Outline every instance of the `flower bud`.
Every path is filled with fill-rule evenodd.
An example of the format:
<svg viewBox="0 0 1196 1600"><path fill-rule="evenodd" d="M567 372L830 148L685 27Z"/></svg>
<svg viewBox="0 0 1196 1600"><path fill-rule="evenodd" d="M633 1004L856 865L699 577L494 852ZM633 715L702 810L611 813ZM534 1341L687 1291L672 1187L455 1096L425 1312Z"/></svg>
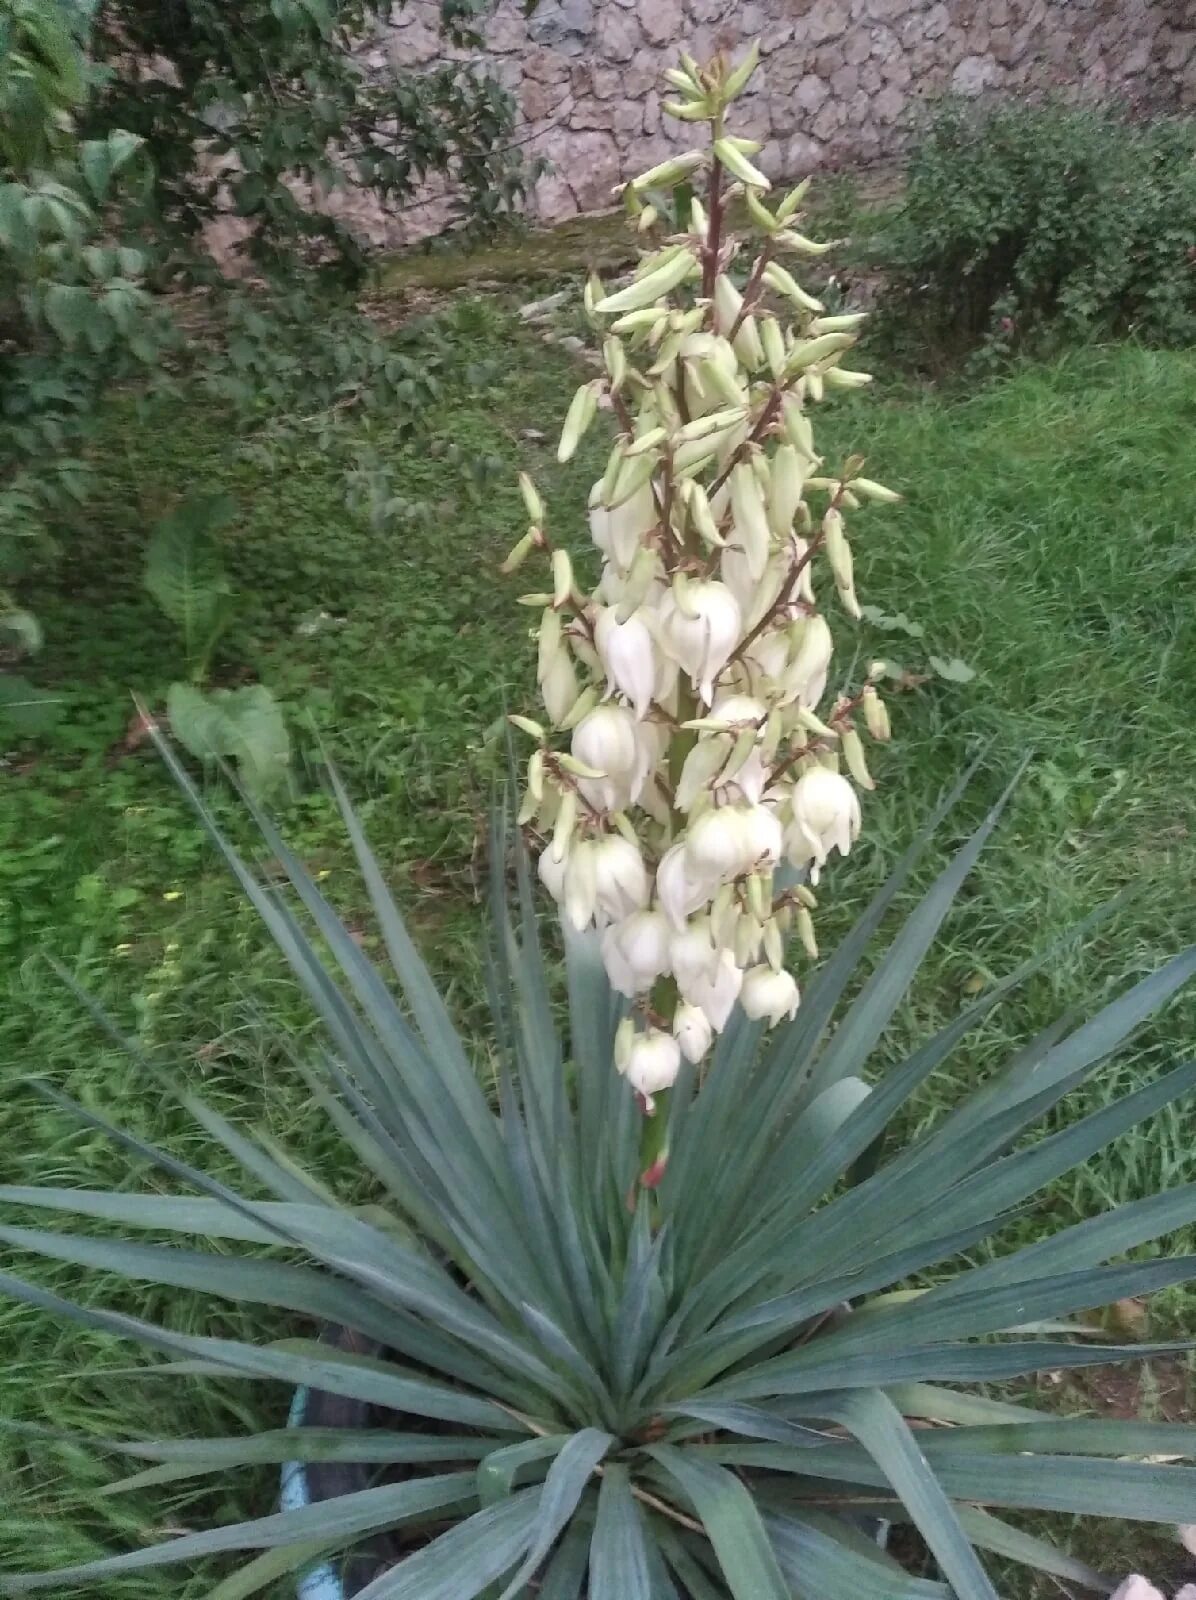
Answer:
<svg viewBox="0 0 1196 1600"><path fill-rule="evenodd" d="M812 427L798 397L790 392L782 397L781 419L783 429L789 441L804 459L815 464L819 459L814 451Z"/></svg>
<svg viewBox="0 0 1196 1600"><path fill-rule="evenodd" d="M871 736L879 742L887 742L891 736L891 728L888 710L873 684L869 683L864 687L861 697L861 703L866 725Z"/></svg>
<svg viewBox="0 0 1196 1600"><path fill-rule="evenodd" d="M744 58L731 72L723 84L722 95L724 104L736 97L746 85L758 63L760 50L758 41L754 40Z"/></svg>
<svg viewBox="0 0 1196 1600"><path fill-rule="evenodd" d="M628 1047L623 1073L629 1083L645 1100L647 1110L653 1110L653 1095L672 1087L680 1068L680 1049L677 1039L655 1028L644 1032L637 1032Z"/></svg>
<svg viewBox="0 0 1196 1600"><path fill-rule="evenodd" d="M746 554L749 573L756 582L762 577L768 560L770 544L770 533L762 490L750 463L742 462L733 469L730 478L731 500L735 536Z"/></svg>
<svg viewBox="0 0 1196 1600"><path fill-rule="evenodd" d="M569 407L558 446L557 458L560 463L568 462L597 414L597 396L593 384L584 384L577 390Z"/></svg>
<svg viewBox="0 0 1196 1600"><path fill-rule="evenodd" d="M767 1020L770 1026L775 1026L785 1017L792 1019L796 1014L800 999L798 987L791 974L764 964L750 968L744 975L740 995L740 1002L746 1015L755 1020Z"/></svg>
<svg viewBox="0 0 1196 1600"><path fill-rule="evenodd" d="M786 366L786 374L791 377L804 372L818 363L840 354L855 342L853 337L846 333L829 333L798 343L790 353Z"/></svg>
<svg viewBox="0 0 1196 1600"><path fill-rule="evenodd" d="M691 1063L698 1064L709 1050L713 1037L713 1029L704 1012L696 1006L683 1002L677 1005L673 1018L672 1030L684 1058Z"/></svg>
<svg viewBox="0 0 1196 1600"><path fill-rule="evenodd" d="M775 318L766 316L760 324L760 338L762 349L772 377L779 382L783 373L787 357L787 353L783 334Z"/></svg>
<svg viewBox="0 0 1196 1600"><path fill-rule="evenodd" d="M649 306L676 288L698 268L697 260L691 250L679 250L668 259L621 290L596 303L595 311L602 315L615 315Z"/></svg>
<svg viewBox="0 0 1196 1600"><path fill-rule="evenodd" d="M843 390L859 389L868 385L873 382L873 375L867 372L846 370L840 367L835 367L828 370L824 375L826 383L833 388Z"/></svg>
<svg viewBox="0 0 1196 1600"><path fill-rule="evenodd" d="M859 734L853 726L847 726L840 731L840 749L852 778L864 789L871 790L876 787L868 769L863 745Z"/></svg>
<svg viewBox="0 0 1196 1600"><path fill-rule="evenodd" d="M510 575L519 569L530 553L539 544L540 534L538 528L533 528L516 543L502 563L499 570L505 575Z"/></svg>
<svg viewBox="0 0 1196 1600"><path fill-rule="evenodd" d="M787 443L778 447L773 458L769 490L768 516L772 532L782 539L790 533L797 510L802 500L804 481L801 456L793 445Z"/></svg>
<svg viewBox="0 0 1196 1600"><path fill-rule="evenodd" d="M720 273L715 280L714 299L714 321L715 331L725 337L730 335L732 327L736 324L743 305L743 299L739 290L726 274Z"/></svg>
<svg viewBox="0 0 1196 1600"><path fill-rule="evenodd" d="M637 190L671 187L692 173L705 162L705 153L694 150L670 159L646 171L632 180L632 187Z"/></svg>
<svg viewBox="0 0 1196 1600"><path fill-rule="evenodd" d="M732 341L735 354L744 367L753 372L765 364L766 356L755 317L750 314L744 317Z"/></svg>
<svg viewBox="0 0 1196 1600"><path fill-rule="evenodd" d="M520 472L518 476L519 487L527 513L532 523L538 525L543 524L545 517L545 505L531 477L525 472Z"/></svg>
<svg viewBox="0 0 1196 1600"><path fill-rule="evenodd" d="M796 908L795 927L804 950L811 960L818 960L819 952L813 919L809 909L804 905L800 905Z"/></svg>
<svg viewBox="0 0 1196 1600"><path fill-rule="evenodd" d="M579 686L572 660L567 649L563 647L553 655L539 678L539 685L545 708L551 721L558 726L566 721L579 696Z"/></svg>
<svg viewBox="0 0 1196 1600"><path fill-rule="evenodd" d="M739 147L744 142L724 137L713 141L713 155L732 176L750 187L766 191L772 187L768 178L751 163Z"/></svg>
<svg viewBox="0 0 1196 1600"><path fill-rule="evenodd" d="M785 223L796 213L810 186L812 179L806 178L793 189L786 194L777 209L777 218L779 222Z"/></svg>

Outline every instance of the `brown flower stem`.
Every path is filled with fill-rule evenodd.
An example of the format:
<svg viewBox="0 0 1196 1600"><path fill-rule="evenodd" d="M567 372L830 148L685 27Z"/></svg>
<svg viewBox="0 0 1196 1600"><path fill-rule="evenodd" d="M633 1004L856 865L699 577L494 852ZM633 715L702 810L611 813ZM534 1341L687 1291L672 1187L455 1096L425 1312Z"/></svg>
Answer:
<svg viewBox="0 0 1196 1600"><path fill-rule="evenodd" d="M758 443L775 419L786 386L774 384L767 401L750 434L736 449L707 492L711 500L724 485L733 471L754 444Z"/></svg>
<svg viewBox="0 0 1196 1600"><path fill-rule="evenodd" d="M743 292L741 307L727 335L728 341L733 341L740 329L745 319L752 311L759 298L761 282L764 271L772 256L771 240L765 240Z"/></svg>

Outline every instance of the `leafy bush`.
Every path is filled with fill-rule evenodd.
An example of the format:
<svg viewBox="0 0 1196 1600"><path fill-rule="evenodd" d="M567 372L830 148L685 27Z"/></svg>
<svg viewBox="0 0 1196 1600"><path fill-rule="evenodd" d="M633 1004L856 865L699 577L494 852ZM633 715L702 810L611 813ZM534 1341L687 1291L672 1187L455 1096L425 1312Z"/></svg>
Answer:
<svg viewBox="0 0 1196 1600"><path fill-rule="evenodd" d="M887 295L888 333L913 362L956 358L982 344L992 354L1049 336L1063 338L1130 334L1158 343L1187 344L1196 336L1196 122L1164 119L1135 126L1102 109L1009 103L984 107L947 100L931 114L909 157L904 205L880 244L893 275Z"/></svg>
<svg viewBox="0 0 1196 1600"><path fill-rule="evenodd" d="M497 1116L413 946L350 808L343 810L405 1006L400 1006L304 867L264 818L264 841L315 927L313 935L234 852L168 752L167 758L326 1025L331 1051L304 1075L386 1202L363 1211L341 1204L291 1156L234 1128L167 1074L143 1063L244 1169L254 1188L241 1195L76 1105L80 1117L197 1192L191 1196L4 1187L0 1200L147 1230L286 1247L289 1261L4 1225L5 1245L139 1279L267 1305L354 1330L367 1357L301 1338L274 1345L194 1335L63 1298L4 1272L0 1287L28 1304L230 1376L312 1386L380 1408L379 1428L275 1431L244 1439L113 1441L106 1447L167 1481L290 1459L357 1462L390 1471L371 1487L212 1532L194 1532L61 1572L0 1577L4 1592L99 1581L220 1551L264 1551L234 1583L238 1595L386 1529L401 1529L397 1562L368 1583L361 1600L558 1594L624 1600L685 1594L703 1600L994 1600L977 1547L1106 1592L1111 1580L989 1511L1023 1507L1174 1523L1189 1516L1196 1491L1196 1427L1048 1417L977 1387L1041 1371L1141 1359L1174 1346L1102 1343L1071 1320L1080 1311L1196 1277L1192 1257L1124 1257L1196 1217L1191 1185L1126 1205L1010 1253L984 1251L1038 1189L1196 1086L1196 1066L1182 1066L1077 1122L1027 1143L1023 1136L1093 1074L1134 1028L1196 973L1196 949L1141 980L1085 1025L1048 1029L911 1143L877 1153L894 1116L1011 989L1043 965L1033 956L871 1083L863 1075L996 818L995 812L944 869L829 1032L868 945L920 858L947 801L810 986L798 1016L769 1039L739 1011L721 1037L699 1094L696 1068L683 1066L670 1102L672 1156L656 1193L637 1186L642 1115L612 1061L624 1003L611 992L594 932L566 935L571 1037L561 1040L537 930L528 860L516 849L517 905L507 906L507 852L501 826L492 838L492 1007ZM866 1535L869 1517L915 1526L939 1576L912 1577Z"/></svg>
<svg viewBox="0 0 1196 1600"><path fill-rule="evenodd" d="M13 634L13 617L24 615L5 591L52 549L54 522L77 512L88 477L84 452L100 394L113 381L144 369L158 354L158 327L142 282L147 258L135 239L119 227L122 204L146 179L142 140L114 124L101 137L79 140L72 128L88 94L87 6L39 0L0 0L0 627ZM11 680L0 700L32 709L37 691Z"/></svg>
<svg viewBox="0 0 1196 1600"><path fill-rule="evenodd" d="M317 420L322 444L334 435L347 410L405 410L404 426L414 431L429 393L421 361L395 349L346 292L363 274L364 249L347 229L307 205L310 194L352 182L394 207L431 176L459 199L459 222L494 225L518 204L526 171L509 142L514 103L495 83L457 64L370 78L360 61L360 45L390 10L378 0L273 0L235 8L194 0L165 5L129 0L96 8L85 0L0 0L0 648L13 659L29 644L24 614L10 594L79 518L87 483L86 447L102 396L113 383L154 373L146 404L170 392L174 375L160 364L165 340L182 335L146 287L216 285L212 309L185 354L202 387L232 402L259 453L307 446ZM203 225L230 205L251 224L244 245L270 292L228 291L205 252ZM21 679L0 690L0 718L32 727L39 692ZM469 43L474 0L443 0L445 39Z"/></svg>
<svg viewBox="0 0 1196 1600"><path fill-rule="evenodd" d="M458 223L494 224L521 200L527 169L511 145L515 103L495 81L465 65L450 62L419 70L392 67L371 75L362 59L363 48L392 12L391 0L245 0L232 9L216 0L113 0L97 14L93 52L106 74L87 111L86 132L126 126L143 138L155 161L149 215L159 240L176 245L193 266L195 235L229 203L252 224L245 247L257 266L272 273L293 266L297 250L358 276L366 258L352 231L304 203L304 190L336 191L349 183L373 194L390 209L402 206L428 177L441 178L457 202ZM473 23L484 7L480 0L441 0L440 17L445 46L481 43Z"/></svg>

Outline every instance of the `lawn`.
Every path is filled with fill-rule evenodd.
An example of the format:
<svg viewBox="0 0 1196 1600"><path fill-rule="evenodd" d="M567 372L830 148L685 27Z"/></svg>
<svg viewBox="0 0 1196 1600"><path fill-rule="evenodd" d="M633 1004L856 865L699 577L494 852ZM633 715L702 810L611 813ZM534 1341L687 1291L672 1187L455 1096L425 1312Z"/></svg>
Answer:
<svg viewBox="0 0 1196 1600"><path fill-rule="evenodd" d="M433 449L391 452L396 492L431 509L382 535L345 511L340 468L319 454L272 473L234 458L218 412L181 401L172 425L147 434L118 406L102 449L100 489L53 583L28 597L47 630L38 680L62 693L64 715L53 735L15 754L0 797L0 942L11 974L0 1018L0 1172L6 1182L160 1183L20 1086L22 1076L42 1074L134 1130L194 1158L202 1140L120 1052L105 1045L36 953L47 949L80 974L143 1044L230 1114L266 1128L329 1178L354 1186L347 1155L312 1115L289 1055L309 1023L292 989L147 746L124 749L133 690L154 704L179 669L177 642L138 584L147 524L179 490L227 488L239 506L225 543L241 609L218 680L261 676L286 703L301 752L301 797L285 815L287 831L354 921L362 905L318 770L321 751L336 760L461 1016L480 1034L476 888L482 820L501 764L501 713L527 696L532 655L516 594L539 580L501 580L495 567L523 526L515 469L531 470L549 496L555 532L577 529L601 444L563 470L552 461L552 435L578 372L495 302L463 319L460 368L432 421ZM1196 671L1196 356L1118 347L1024 368L974 394L898 392L828 407L821 439L832 457L857 448L907 502L861 521L856 553L861 595L890 621L836 625L850 658L895 657L917 674L931 654L964 659L976 674L967 684L933 679L893 704L895 744L879 756L858 852L828 876L822 927L828 945L939 792L976 753L983 763L954 831L978 816L1028 749L1033 760L997 836L899 1022L893 1049L1114 894L1135 891L1087 945L1064 949L918 1103L923 1118L1002 1051L1069 1005L1085 1008L1196 936L1196 758L1188 702ZM105 1435L229 1432L285 1414L282 1392L129 1374L130 1349L0 1303L0 1417ZM270 1474L107 1495L118 1470L78 1446L0 1434L0 1562L21 1568L82 1559L165 1532L268 1509ZM1031 1232L1196 1176L1191 1114L1170 1112L1049 1193L1023 1227ZM125 1288L22 1260L19 1267L62 1289L190 1329L229 1334L295 1331L286 1319L145 1286ZM1111 1096L1191 1050L1196 1000L1182 999L1086 1091L1087 1103ZM210 1588L211 1571L124 1580L114 1597L196 1597ZM451 444L495 464L479 491L461 496L444 456ZM1159 1331L1192 1326L1196 1301L1175 1291L1155 1311ZM236 829L236 804L215 779L211 793Z"/></svg>

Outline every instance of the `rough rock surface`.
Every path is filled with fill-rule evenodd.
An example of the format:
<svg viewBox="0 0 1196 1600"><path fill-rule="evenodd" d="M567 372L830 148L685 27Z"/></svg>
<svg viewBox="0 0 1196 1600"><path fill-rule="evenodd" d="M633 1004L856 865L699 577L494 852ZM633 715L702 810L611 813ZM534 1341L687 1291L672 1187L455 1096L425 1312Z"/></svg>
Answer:
<svg viewBox="0 0 1196 1600"><path fill-rule="evenodd" d="M1118 100L1142 111L1196 110L1196 13L1190 0L541 0L529 19L520 0L499 0L486 22L486 49L476 58L514 92L519 109L518 142L527 154L547 158L554 170L537 181L531 212L546 222L609 204L612 185L688 144L689 128L660 113L660 73L683 49L703 60L720 48L739 52L754 38L761 40L762 62L740 107L739 122L767 145L759 160L766 171L796 175L812 166L879 160L898 152L919 102L940 93L1033 95L1047 90ZM389 215L368 196L347 193L331 201L343 218L378 243L398 244L442 226L450 208L440 197ZM439 57L438 0L409 0L395 10L381 49L373 45L362 58L414 69Z"/></svg>

